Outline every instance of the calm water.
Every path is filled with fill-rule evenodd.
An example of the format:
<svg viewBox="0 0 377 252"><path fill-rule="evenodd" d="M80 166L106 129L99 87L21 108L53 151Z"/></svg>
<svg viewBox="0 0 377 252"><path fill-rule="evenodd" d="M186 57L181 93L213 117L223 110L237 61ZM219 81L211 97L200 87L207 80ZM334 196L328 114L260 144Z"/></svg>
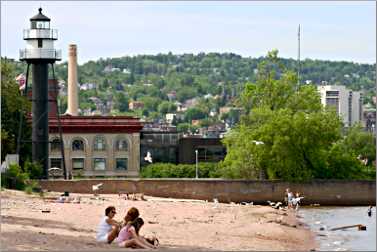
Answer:
<svg viewBox="0 0 377 252"><path fill-rule="evenodd" d="M376 209L374 206L372 212L372 218L367 215L368 207L364 206L362 207L323 207L301 208L298 215L301 216L303 221L310 226L311 230L317 234L316 236L319 246L319 250L328 251L376 251ZM355 225L360 224L367 226L367 231L360 231L356 228L352 228L344 230L329 231L332 228L351 225ZM323 227L324 231L320 231L321 227Z"/></svg>

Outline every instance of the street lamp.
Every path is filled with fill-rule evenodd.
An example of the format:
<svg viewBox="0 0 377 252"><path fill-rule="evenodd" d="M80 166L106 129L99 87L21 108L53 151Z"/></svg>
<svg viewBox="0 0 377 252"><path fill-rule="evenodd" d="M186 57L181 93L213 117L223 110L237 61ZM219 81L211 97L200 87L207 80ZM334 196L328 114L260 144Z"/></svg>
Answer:
<svg viewBox="0 0 377 252"><path fill-rule="evenodd" d="M260 145L264 145L264 143L265 142L261 141L252 140L252 141L256 146ZM261 169L260 169L259 174L260 179L263 178L264 178L264 173L263 175L264 171ZM260 167L260 162L258 166L259 166L259 169Z"/></svg>
<svg viewBox="0 0 377 252"><path fill-rule="evenodd" d="M198 179L198 150L195 150L196 158L196 179Z"/></svg>

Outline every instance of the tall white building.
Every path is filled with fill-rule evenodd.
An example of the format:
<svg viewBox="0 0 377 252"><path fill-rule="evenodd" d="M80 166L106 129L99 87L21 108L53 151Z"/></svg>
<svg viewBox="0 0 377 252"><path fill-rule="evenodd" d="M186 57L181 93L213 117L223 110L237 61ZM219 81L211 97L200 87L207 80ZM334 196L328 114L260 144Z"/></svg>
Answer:
<svg viewBox="0 0 377 252"><path fill-rule="evenodd" d="M325 106L334 106L337 113L343 120L344 126L347 127L351 126L356 123L361 122L363 113L362 108L363 100L362 93L348 89L344 86L338 85L326 85L322 86L318 86L318 90L321 96L321 103Z"/></svg>

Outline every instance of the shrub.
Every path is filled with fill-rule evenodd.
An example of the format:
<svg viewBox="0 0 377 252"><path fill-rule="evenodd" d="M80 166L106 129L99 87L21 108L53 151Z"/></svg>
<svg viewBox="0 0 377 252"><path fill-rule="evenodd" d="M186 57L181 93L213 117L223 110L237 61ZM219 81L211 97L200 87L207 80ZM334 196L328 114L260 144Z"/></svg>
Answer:
<svg viewBox="0 0 377 252"><path fill-rule="evenodd" d="M39 163L33 162L28 161L30 160L26 160L24 166L24 171L29 174L30 179L38 179L42 177L43 171L42 167Z"/></svg>
<svg viewBox="0 0 377 252"><path fill-rule="evenodd" d="M26 186L25 186L24 190L26 194L30 194L34 191L33 190L32 186L28 185Z"/></svg>
<svg viewBox="0 0 377 252"><path fill-rule="evenodd" d="M25 188L26 182L29 178L28 174L22 171L22 170L19 165L15 164L11 164L4 174L1 177L1 182L3 187L14 189L22 190Z"/></svg>
<svg viewBox="0 0 377 252"><path fill-rule="evenodd" d="M169 163L154 163L156 164L151 164L143 168L141 172L141 177L146 178L195 178L196 172L196 164L179 164L177 165ZM218 163L199 163L198 166L199 178L217 178L221 177L221 173L218 167Z"/></svg>

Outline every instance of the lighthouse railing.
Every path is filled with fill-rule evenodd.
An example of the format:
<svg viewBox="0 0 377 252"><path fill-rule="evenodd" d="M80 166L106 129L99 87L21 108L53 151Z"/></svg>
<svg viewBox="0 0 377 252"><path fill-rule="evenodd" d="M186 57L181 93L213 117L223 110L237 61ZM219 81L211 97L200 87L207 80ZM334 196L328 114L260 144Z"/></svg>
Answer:
<svg viewBox="0 0 377 252"><path fill-rule="evenodd" d="M58 30L56 29L24 29L23 32L23 36L24 40L31 39L48 39L57 40L58 38Z"/></svg>
<svg viewBox="0 0 377 252"><path fill-rule="evenodd" d="M61 60L61 50L51 49L47 49L36 48L32 49L21 49L20 52L20 60L33 59L50 59Z"/></svg>

